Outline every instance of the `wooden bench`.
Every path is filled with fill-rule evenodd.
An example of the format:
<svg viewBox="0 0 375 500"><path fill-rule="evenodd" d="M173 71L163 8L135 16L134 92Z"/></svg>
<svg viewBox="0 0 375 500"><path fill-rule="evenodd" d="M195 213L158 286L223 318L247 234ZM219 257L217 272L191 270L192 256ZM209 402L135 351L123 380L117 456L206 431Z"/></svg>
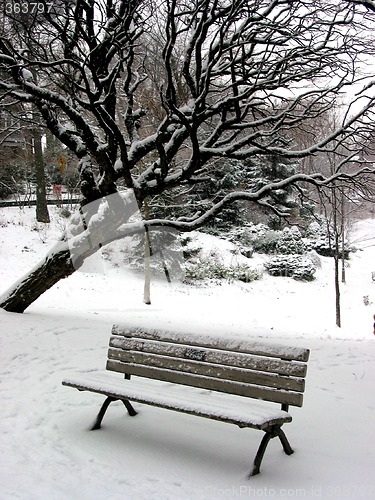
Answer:
<svg viewBox="0 0 375 500"><path fill-rule="evenodd" d="M288 412L289 405L302 407L309 349L269 345L255 341L228 339L212 336L194 335L141 328L113 325L106 370L123 373L125 380L107 371L83 373L77 377L64 380L62 384L84 391L90 391L106 395L106 399L100 410L92 429L99 429L107 408L111 402L121 399L131 417L137 414L130 401L151 405L234 424L242 428L254 428L265 432L256 455L249 477L258 473L267 445L272 438L278 437L286 454L291 455L293 451L281 427L293 419ZM260 402L249 401L249 398L264 400Z"/></svg>

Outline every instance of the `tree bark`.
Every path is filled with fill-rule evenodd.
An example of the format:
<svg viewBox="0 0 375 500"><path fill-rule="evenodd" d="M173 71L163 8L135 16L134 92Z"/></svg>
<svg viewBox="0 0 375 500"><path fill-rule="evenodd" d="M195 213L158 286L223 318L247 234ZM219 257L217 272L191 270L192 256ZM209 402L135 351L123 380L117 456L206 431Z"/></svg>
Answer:
<svg viewBox="0 0 375 500"><path fill-rule="evenodd" d="M21 313L46 291L59 281L71 275L75 270L70 255L69 247L49 253L32 271L14 285L0 297L0 307L7 311Z"/></svg>

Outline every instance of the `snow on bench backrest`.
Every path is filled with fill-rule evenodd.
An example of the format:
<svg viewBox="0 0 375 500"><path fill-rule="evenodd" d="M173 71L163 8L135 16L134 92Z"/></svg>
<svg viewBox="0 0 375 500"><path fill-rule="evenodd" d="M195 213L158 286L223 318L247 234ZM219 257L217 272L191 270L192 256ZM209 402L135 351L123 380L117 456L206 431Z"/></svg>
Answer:
<svg viewBox="0 0 375 500"><path fill-rule="evenodd" d="M199 335L186 332L176 332L132 326L113 325L112 330L113 335L136 338L137 337L154 340L199 346L252 354L263 356L275 357L287 360L293 360L307 362L309 358L309 349L279 345L263 343L257 341L234 338L227 339L219 336L205 335Z"/></svg>
<svg viewBox="0 0 375 500"><path fill-rule="evenodd" d="M108 353L107 369L130 375L134 375L224 392L291 405L302 406L302 394L304 390L304 378L306 374L306 364L309 354L308 349L273 345L245 340L173 332L129 326L114 325Z"/></svg>

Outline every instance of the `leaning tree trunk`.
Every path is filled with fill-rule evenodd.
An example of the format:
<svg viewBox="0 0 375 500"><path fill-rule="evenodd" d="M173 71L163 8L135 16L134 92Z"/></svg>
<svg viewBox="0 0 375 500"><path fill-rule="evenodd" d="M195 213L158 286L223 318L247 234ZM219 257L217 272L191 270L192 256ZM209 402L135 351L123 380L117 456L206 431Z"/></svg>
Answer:
<svg viewBox="0 0 375 500"><path fill-rule="evenodd" d="M10 312L17 312L21 313L45 292L60 280L69 276L82 266L85 260L99 250L103 245L132 233L118 235L119 228L128 221L131 216L138 211L138 205L135 196L130 193L124 196L115 193L105 198L96 200L82 207L72 218L62 238L52 249L45 258L41 261L23 278L17 282L0 297L0 307ZM144 227L141 222L138 230L136 227L134 231L139 232ZM100 208L100 217L96 216ZM104 210L102 202L105 206Z"/></svg>
<svg viewBox="0 0 375 500"><path fill-rule="evenodd" d="M63 250L57 247L56 251L51 252L29 273L15 284L0 297L0 307L7 311L21 313L46 291L59 281L71 275L75 270L70 254L70 250L64 246Z"/></svg>

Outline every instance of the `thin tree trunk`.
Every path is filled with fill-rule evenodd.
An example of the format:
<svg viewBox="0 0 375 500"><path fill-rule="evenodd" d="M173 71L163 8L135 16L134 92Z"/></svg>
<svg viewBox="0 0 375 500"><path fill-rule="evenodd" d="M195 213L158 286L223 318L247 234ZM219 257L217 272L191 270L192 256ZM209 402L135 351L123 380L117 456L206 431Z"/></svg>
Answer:
<svg viewBox="0 0 375 500"><path fill-rule="evenodd" d="M41 135L38 129L34 129L33 137L34 147L34 160L35 170L36 186L37 190L36 195L36 221L44 223L49 223L50 219L47 204L46 195L45 174L44 163L41 139Z"/></svg>
<svg viewBox="0 0 375 500"><path fill-rule="evenodd" d="M151 296L150 292L151 282L151 269L150 265L151 251L151 243L150 236L148 228L145 228L145 247L144 270L144 303L150 306L151 302ZM149 220L149 209L148 204L146 198L144 201L145 220Z"/></svg>
<svg viewBox="0 0 375 500"><path fill-rule="evenodd" d="M341 261L342 265L341 272L341 281L342 283L346 283L346 279L345 258L345 212L344 193L341 193Z"/></svg>
<svg viewBox="0 0 375 500"><path fill-rule="evenodd" d="M333 196L335 201L333 206L334 212L333 216L334 226L334 269L335 277L334 275L335 289L335 301L336 321L336 325L341 328L341 314L340 293L339 270L340 253L339 238L339 233L337 217L337 207L336 200L337 202L336 193L334 190Z"/></svg>
<svg viewBox="0 0 375 500"><path fill-rule="evenodd" d="M340 293L339 272L339 260L338 251L334 258L335 266L335 288L336 320L336 325L341 328L341 314Z"/></svg>
<svg viewBox="0 0 375 500"><path fill-rule="evenodd" d="M46 197L45 172L42 144L42 135L39 128L36 124L32 132L33 151L36 185L36 222L49 223L50 221ZM33 121L37 122L39 117L36 106L32 103L32 113ZM38 82L38 76L36 70L32 71L34 82Z"/></svg>
<svg viewBox="0 0 375 500"><path fill-rule="evenodd" d="M340 292L339 269L340 253L340 240L339 242L340 234L340 229L338 225L338 189L334 186L332 190L332 198L333 220L334 244L334 271L335 293L335 302L336 324L339 327L341 327L341 315Z"/></svg>

